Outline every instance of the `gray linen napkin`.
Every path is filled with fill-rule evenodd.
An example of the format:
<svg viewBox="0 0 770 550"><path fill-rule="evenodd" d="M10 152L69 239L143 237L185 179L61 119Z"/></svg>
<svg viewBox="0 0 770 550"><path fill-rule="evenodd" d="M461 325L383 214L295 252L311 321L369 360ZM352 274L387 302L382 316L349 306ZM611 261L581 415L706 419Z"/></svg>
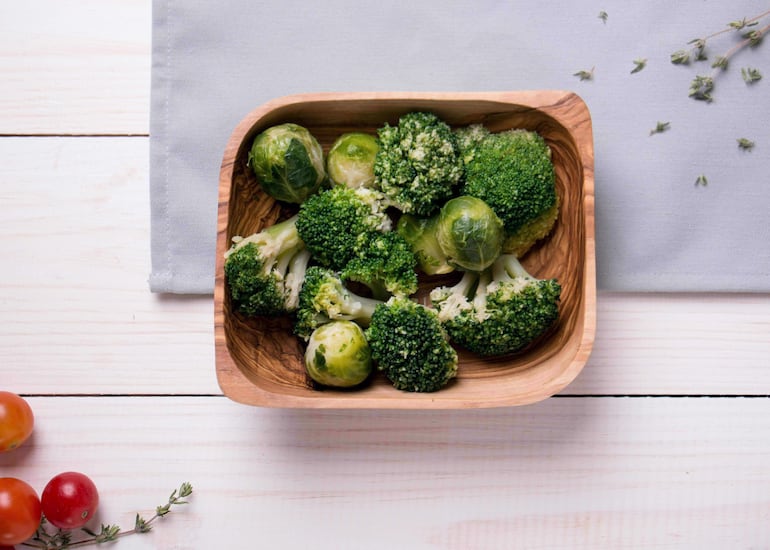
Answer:
<svg viewBox="0 0 770 550"><path fill-rule="evenodd" d="M638 2L619 1L562 3L499 0L362 2L331 0L325 2L228 0L153 0L153 48L151 126L151 223L152 269L149 286L153 292L210 293L213 289L218 174L224 146L235 124L251 110L271 98L296 93L330 91L484 91L534 89L570 89L582 96L592 113L595 143L598 287L618 291L770 291L770 187L770 42L742 50L731 59L727 71L716 71L712 103L687 97L694 76L712 74L711 62L739 42L740 32L726 33L707 40L708 61L678 67L668 60L672 52L693 47L686 42L726 28L729 22L753 17L769 9L763 1L723 2L698 0ZM748 85L741 77L741 68L757 68L765 78ZM738 148L739 137L756 142L752 151ZM591 80L582 80L574 73L593 70ZM668 123L666 131L650 134L659 122ZM647 59L643 70L632 73L638 59ZM770 24L768 16L747 31ZM695 184L702 174L707 185Z"/></svg>

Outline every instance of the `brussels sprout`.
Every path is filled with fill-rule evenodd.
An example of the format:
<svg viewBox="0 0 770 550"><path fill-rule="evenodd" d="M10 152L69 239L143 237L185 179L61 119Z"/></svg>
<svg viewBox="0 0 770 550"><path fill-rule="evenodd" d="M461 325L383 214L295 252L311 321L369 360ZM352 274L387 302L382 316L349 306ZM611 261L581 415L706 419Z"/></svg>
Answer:
<svg viewBox="0 0 770 550"><path fill-rule="evenodd" d="M335 320L320 326L313 331L309 338L304 360L306 369L310 377L315 381L323 385L337 387L350 387L358 385L367 379L373 368L370 349L362 328L354 322L345 320Z"/></svg>
<svg viewBox="0 0 770 550"><path fill-rule="evenodd" d="M254 139L248 158L248 162L266 193L277 200L298 204L317 191L326 177L323 159L323 151L319 143L306 128L291 122L267 128Z"/></svg>
<svg viewBox="0 0 770 550"><path fill-rule="evenodd" d="M379 148L377 140L374 136L359 132L352 132L341 135L334 143L328 153L326 163L327 172L330 179L334 184L347 186L351 188L372 187L374 179L374 163L376 154Z"/></svg>
<svg viewBox="0 0 770 550"><path fill-rule="evenodd" d="M482 271L494 262L501 252L504 233L502 221L484 201L470 196L461 196L448 200L440 210L436 231L436 236L439 244L451 264L469 271Z"/></svg>
<svg viewBox="0 0 770 550"><path fill-rule="evenodd" d="M438 219L438 213L428 218L422 218L408 214L403 214L399 219L396 226L396 232L402 236L411 246L417 260L419 268L428 275L445 274L453 271L454 267L448 263L446 255L437 242L436 230Z"/></svg>

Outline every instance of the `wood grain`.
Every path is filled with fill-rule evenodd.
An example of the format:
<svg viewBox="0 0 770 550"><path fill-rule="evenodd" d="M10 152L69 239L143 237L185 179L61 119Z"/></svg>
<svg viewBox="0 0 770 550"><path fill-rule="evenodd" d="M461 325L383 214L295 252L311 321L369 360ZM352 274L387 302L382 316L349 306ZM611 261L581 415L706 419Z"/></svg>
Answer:
<svg viewBox="0 0 770 550"><path fill-rule="evenodd" d="M85 0L76 3L45 0L32 0L13 4L3 3L0 9L2 28L0 35L0 72L2 79L0 90L0 134L14 135L69 134L149 134L149 122L151 27L151 1Z"/></svg>
<svg viewBox="0 0 770 550"><path fill-rule="evenodd" d="M258 539L260 548L307 549L310 538L318 549L497 550L501 548L547 548L551 550L737 548L766 548L770 540L770 478L766 475L770 451L764 434L770 432L770 399L671 399L555 398L527 407L466 411L341 411L262 409L239 406L224 398L95 398L50 398L30 399L38 418L34 439L17 454L0 455L0 472L28 480L39 491L51 475L69 469L87 471L101 489L101 511L96 521L132 526L135 511L148 515L182 480L192 482L195 491L189 505L169 514L148 535L127 537L118 543L120 550L159 549L243 548L245 540Z"/></svg>
<svg viewBox="0 0 770 550"><path fill-rule="evenodd" d="M215 296L216 357L219 383L225 394L240 402L258 405L322 407L451 408L485 407L529 404L558 392L574 379L587 361L594 338L596 297L594 249L593 144L590 115L584 102L575 93L556 91L491 93L377 93L311 94L279 98L250 112L235 129L225 151L220 179ZM271 125L290 121L308 128L327 151L337 136L352 129L372 133L386 122L393 124L407 111L432 111L453 127L482 123L493 131L520 127L540 133L551 148L560 203L559 219L551 235L523 258L524 265L535 277L556 277L562 286L559 320L552 332L529 350L516 355L485 360L461 351L458 378L439 392L428 394L411 394L395 391L383 377L375 377L371 384L355 392L314 389L310 383L302 365L303 345L292 333L288 319L245 318L232 310L223 274L224 256L234 236L247 236L292 213L264 193L245 161L254 136ZM424 280L417 299L436 283Z"/></svg>

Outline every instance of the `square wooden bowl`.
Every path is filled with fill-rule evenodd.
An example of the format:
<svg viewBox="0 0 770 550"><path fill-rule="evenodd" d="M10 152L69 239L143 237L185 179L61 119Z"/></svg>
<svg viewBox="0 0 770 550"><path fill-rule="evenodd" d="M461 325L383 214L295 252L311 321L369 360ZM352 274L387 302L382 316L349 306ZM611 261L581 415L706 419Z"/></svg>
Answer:
<svg viewBox="0 0 770 550"><path fill-rule="evenodd" d="M331 93L294 95L273 100L252 111L236 127L226 147L220 173L215 298L215 334L216 372L221 389L232 401L269 407L443 409L512 406L536 402L559 392L577 376L589 357L595 334L594 162L592 124L587 106L575 93L563 91L527 91L519 92L451 93ZM305 373L303 362L304 344L292 334L289 319L246 319L232 310L223 273L224 257L234 235L248 235L288 215L286 209L264 194L246 161L253 138L269 126L290 121L307 127L326 150L341 133L351 131L374 132L386 122L396 124L399 116L411 111L432 111L453 127L480 122L493 131L522 127L540 133L552 149L560 204L559 219L551 235L522 258L523 265L536 277L557 277L562 286L560 315L554 330L534 348L516 355L485 360L461 351L458 377L436 393L411 393L395 390L380 372L365 387L354 390L317 389Z"/></svg>

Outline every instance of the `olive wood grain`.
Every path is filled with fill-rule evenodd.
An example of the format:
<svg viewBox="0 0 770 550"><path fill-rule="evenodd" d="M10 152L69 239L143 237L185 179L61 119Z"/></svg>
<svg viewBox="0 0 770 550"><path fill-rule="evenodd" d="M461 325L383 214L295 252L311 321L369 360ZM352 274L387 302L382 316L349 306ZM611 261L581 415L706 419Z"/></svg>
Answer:
<svg viewBox="0 0 770 550"><path fill-rule="evenodd" d="M569 91L526 91L518 92L450 93L327 93L286 96L267 103L248 114L234 130L224 152L219 184L216 274L214 304L216 373L221 389L233 401L260 406L324 408L473 408L523 405L545 399L567 386L583 368L593 347L596 321L593 142L592 125L587 106L579 96ZM347 391L316 388L305 374L302 363L303 343L293 336L289 319L248 319L232 311L223 274L224 256L233 236L250 234L292 214L292 208L280 205L264 194L245 160L252 140L263 129L286 121L306 126L327 151L335 138L345 131L374 132L386 122L395 124L401 114L418 110L432 111L454 127L480 122L493 131L519 127L539 132L552 149L560 207L559 219L550 236L532 249L521 261L535 277L556 277L563 286L559 320L552 331L525 352L487 360L461 350L458 377L439 392L423 394L397 391L378 373L364 387ZM422 299L436 281L423 277L417 299Z"/></svg>

